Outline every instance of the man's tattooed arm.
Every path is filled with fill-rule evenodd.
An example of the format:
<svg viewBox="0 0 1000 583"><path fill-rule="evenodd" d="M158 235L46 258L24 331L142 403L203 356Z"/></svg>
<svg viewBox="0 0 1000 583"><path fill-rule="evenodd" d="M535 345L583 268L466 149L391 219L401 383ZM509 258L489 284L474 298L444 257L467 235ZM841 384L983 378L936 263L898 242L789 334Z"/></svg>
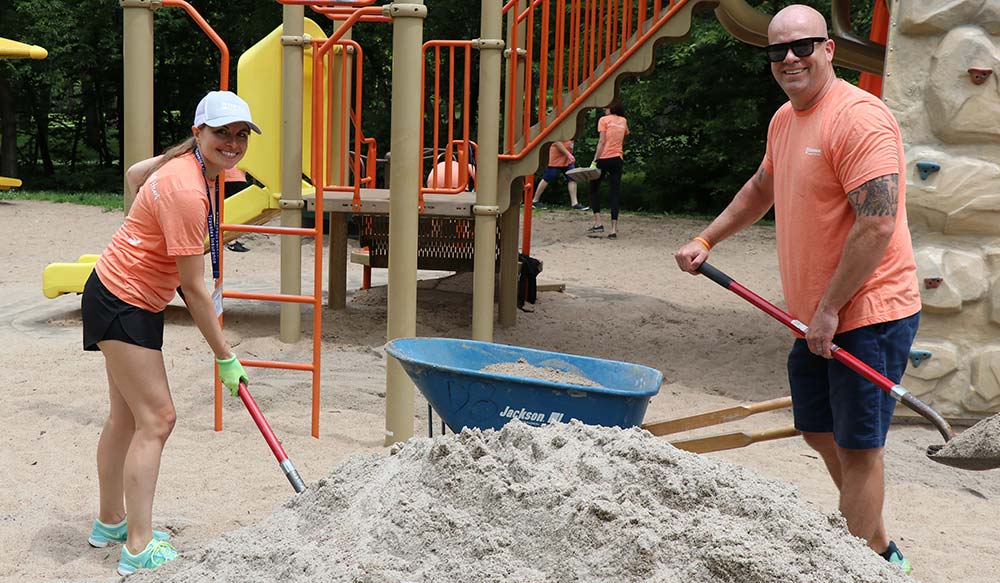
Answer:
<svg viewBox="0 0 1000 583"><path fill-rule="evenodd" d="M847 194L850 202L859 216L896 216L898 203L898 174L889 174L870 180Z"/></svg>

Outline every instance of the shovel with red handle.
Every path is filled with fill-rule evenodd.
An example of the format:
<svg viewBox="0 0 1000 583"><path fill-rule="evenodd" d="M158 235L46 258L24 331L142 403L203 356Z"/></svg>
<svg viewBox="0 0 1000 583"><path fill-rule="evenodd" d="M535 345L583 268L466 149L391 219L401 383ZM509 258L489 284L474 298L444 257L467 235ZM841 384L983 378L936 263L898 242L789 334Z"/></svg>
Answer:
<svg viewBox="0 0 1000 583"><path fill-rule="evenodd" d="M297 494L307 489L294 465L289 458L254 400L245 383L241 381L239 387L238 394L271 450L277 459L281 468Z"/></svg>
<svg viewBox="0 0 1000 583"><path fill-rule="evenodd" d="M839 346L833 344L832 353L834 358L887 392L894 398L932 423L938 430L947 442L955 437L955 433L951 426L940 414L900 385L893 382ZM704 261L696 270L721 286L735 293L788 327L799 336L804 338L809 328L802 322L792 319L788 314L743 286L721 271ZM942 446L937 444L927 447L927 455L931 460L950 466L973 470L993 469L1000 466L1000 460L967 458L954 458L935 455Z"/></svg>

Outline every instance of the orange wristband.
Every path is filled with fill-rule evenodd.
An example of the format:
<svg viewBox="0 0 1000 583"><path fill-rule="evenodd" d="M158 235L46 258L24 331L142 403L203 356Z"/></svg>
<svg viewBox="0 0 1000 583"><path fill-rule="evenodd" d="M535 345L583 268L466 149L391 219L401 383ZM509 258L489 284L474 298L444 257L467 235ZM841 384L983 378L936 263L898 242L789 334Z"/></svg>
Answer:
<svg viewBox="0 0 1000 583"><path fill-rule="evenodd" d="M697 236L691 240L700 242L707 250L711 250L713 246L712 243L705 238Z"/></svg>

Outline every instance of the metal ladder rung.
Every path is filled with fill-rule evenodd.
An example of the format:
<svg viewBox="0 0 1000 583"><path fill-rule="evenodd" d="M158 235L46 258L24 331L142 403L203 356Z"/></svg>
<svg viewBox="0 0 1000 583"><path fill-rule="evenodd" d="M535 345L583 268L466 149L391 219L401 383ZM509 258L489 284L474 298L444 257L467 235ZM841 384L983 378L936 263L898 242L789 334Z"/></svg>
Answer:
<svg viewBox="0 0 1000 583"><path fill-rule="evenodd" d="M313 237L317 236L317 229L313 228L290 227L235 224L222 224L221 230L227 232L264 233L269 234Z"/></svg>
<svg viewBox="0 0 1000 583"><path fill-rule="evenodd" d="M312 295L273 294L265 293L257 293L223 290L223 298L280 302L306 304L311 304L316 305L321 304L322 299Z"/></svg>
<svg viewBox="0 0 1000 583"><path fill-rule="evenodd" d="M283 369L288 370L295 370L311 372L315 370L315 366L311 363L274 361L246 359L241 358L240 363L246 366L258 368Z"/></svg>

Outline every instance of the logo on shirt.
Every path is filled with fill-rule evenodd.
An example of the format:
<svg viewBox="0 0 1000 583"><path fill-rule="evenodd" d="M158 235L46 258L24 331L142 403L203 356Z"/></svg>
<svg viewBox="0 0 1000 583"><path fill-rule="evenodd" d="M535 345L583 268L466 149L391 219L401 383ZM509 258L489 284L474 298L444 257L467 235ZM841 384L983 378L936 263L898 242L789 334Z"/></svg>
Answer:
<svg viewBox="0 0 1000 583"><path fill-rule="evenodd" d="M819 148L806 146L805 149L805 155L810 156L821 156L823 151Z"/></svg>
<svg viewBox="0 0 1000 583"><path fill-rule="evenodd" d="M142 242L142 240L136 237L132 236L127 239L127 242L131 245L136 247L141 246Z"/></svg>
<svg viewBox="0 0 1000 583"><path fill-rule="evenodd" d="M153 197L154 201L159 200L160 194L158 191L158 183L155 173L151 178L150 183L149 181L151 193Z"/></svg>

